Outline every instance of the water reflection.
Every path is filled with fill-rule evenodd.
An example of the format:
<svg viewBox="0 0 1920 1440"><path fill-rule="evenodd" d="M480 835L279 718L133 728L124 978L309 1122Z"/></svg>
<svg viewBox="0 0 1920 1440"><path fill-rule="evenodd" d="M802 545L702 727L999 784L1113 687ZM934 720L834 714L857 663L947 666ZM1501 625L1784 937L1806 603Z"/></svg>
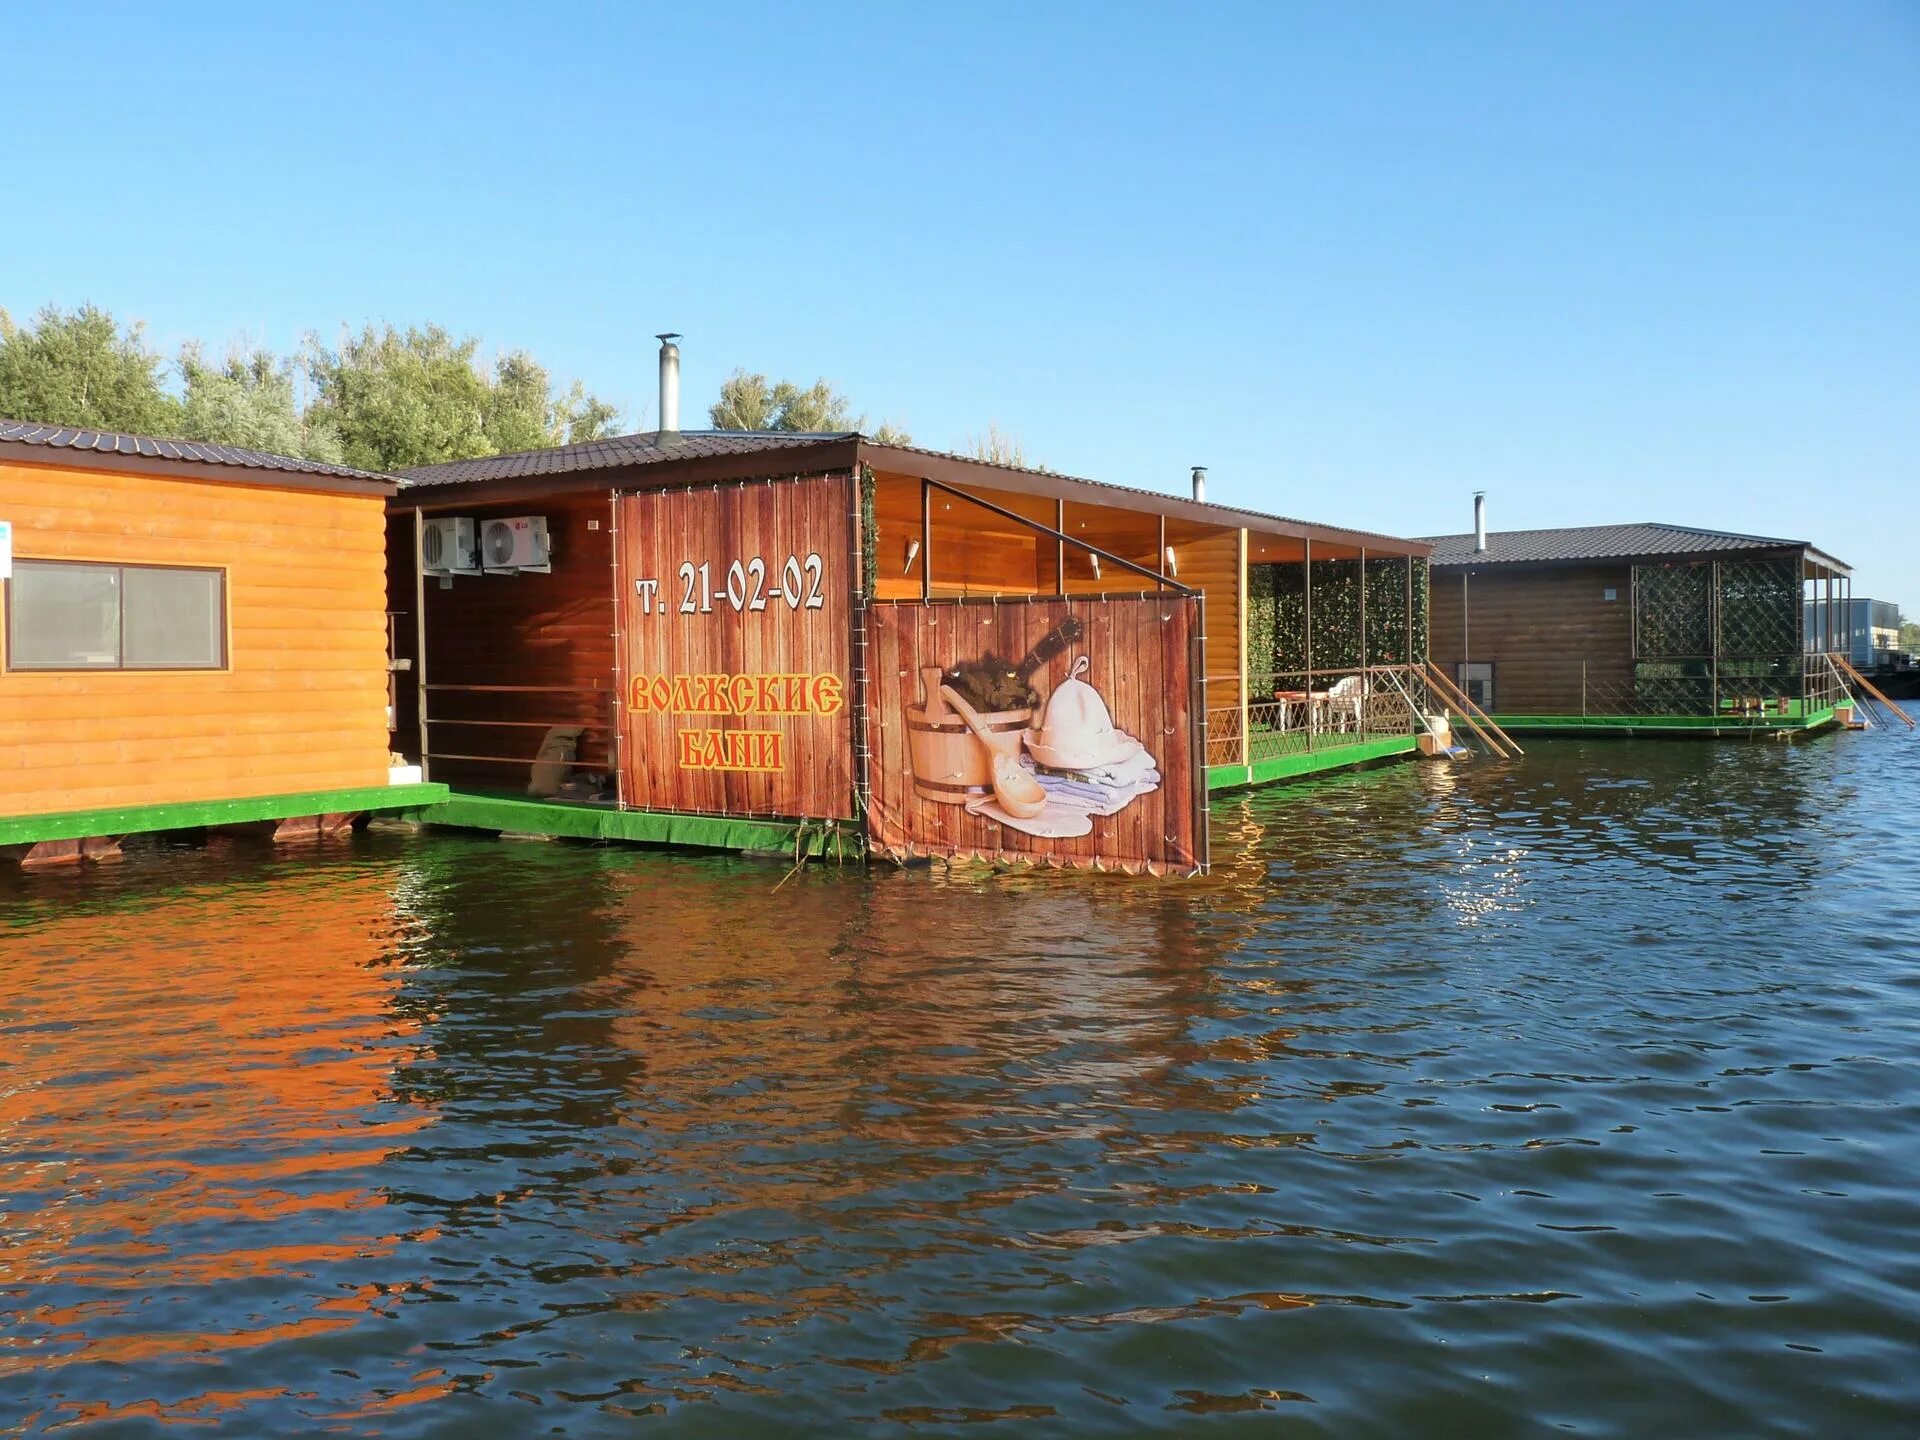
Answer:
<svg viewBox="0 0 1920 1440"><path fill-rule="evenodd" d="M249 1433L611 1433L645 1414L672 1433L777 1435L995 1424L1012 1434L1258 1433L1277 1413L1326 1432L1735 1431L1890 1428L1903 1411L1920 1323L1913 1300L1920 1092L1904 1055L1920 1019L1913 950L1915 842L1893 799L1918 778L1917 753L1876 746L1539 746L1522 766L1400 767L1222 804L1209 879L1155 884L1093 875L807 871L628 852L372 835L316 864L208 853L130 860L115 873L0 881L0 1306L0 1424L136 1434L191 1420Z"/></svg>

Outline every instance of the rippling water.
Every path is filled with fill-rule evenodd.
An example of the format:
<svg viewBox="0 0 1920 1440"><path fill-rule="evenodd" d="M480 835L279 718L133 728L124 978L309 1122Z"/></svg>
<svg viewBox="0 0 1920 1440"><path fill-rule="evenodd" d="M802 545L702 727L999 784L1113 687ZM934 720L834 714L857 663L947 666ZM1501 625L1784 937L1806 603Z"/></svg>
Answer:
<svg viewBox="0 0 1920 1440"><path fill-rule="evenodd" d="M1229 800L1216 807L1216 874L1205 881L814 869L792 878L753 862L379 832L299 861L243 848L164 851L86 872L0 879L0 1430L144 1436L189 1423L247 1435L625 1435L774 1435L971 1431L1032 1435L1914 1434L1920 1404L1920 741L1882 731L1791 746L1538 742L1524 763L1395 768Z"/></svg>

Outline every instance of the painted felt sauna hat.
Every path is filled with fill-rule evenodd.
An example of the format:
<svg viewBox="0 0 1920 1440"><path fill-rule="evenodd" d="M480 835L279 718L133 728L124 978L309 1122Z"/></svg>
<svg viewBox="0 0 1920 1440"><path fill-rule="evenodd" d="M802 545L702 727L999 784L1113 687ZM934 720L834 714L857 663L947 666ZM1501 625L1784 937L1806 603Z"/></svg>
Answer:
<svg viewBox="0 0 1920 1440"><path fill-rule="evenodd" d="M1038 763L1051 769L1085 771L1114 766L1129 759L1142 749L1141 742L1115 727L1107 704L1095 688L1080 678L1090 670L1090 660L1083 654L1075 659L1070 675L1048 696L1040 725L1027 733L1027 748Z"/></svg>

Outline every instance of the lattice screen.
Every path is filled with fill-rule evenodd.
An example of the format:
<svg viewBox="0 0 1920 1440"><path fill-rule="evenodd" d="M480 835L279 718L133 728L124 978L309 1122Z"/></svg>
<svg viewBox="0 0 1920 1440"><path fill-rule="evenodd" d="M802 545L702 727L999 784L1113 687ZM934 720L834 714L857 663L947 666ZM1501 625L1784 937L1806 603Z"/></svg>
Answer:
<svg viewBox="0 0 1920 1440"><path fill-rule="evenodd" d="M1713 642L1712 605L1713 568L1708 564L1690 565L1646 565L1634 567L1636 658L1649 659L1710 656Z"/></svg>
<svg viewBox="0 0 1920 1440"><path fill-rule="evenodd" d="M1723 562L1720 566L1719 652L1722 656L1769 657L1797 655L1800 649L1801 583L1798 563L1792 559Z"/></svg>

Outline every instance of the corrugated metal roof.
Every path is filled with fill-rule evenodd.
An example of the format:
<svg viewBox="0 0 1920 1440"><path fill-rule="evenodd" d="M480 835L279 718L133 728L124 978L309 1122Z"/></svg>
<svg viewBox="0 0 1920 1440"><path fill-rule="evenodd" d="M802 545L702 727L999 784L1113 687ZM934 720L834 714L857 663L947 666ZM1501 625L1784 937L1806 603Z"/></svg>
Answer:
<svg viewBox="0 0 1920 1440"><path fill-rule="evenodd" d="M415 467L400 473L412 483L433 486L591 471L723 455L742 455L791 449L857 438L856 432L752 432L682 431L672 443L663 445L654 431L547 448Z"/></svg>
<svg viewBox="0 0 1920 1440"><path fill-rule="evenodd" d="M1590 561L1761 549L1812 548L1807 542L1647 522L1643 523L1488 533L1486 552L1476 551L1472 533L1424 538L1434 547L1430 563L1436 566L1485 565Z"/></svg>
<svg viewBox="0 0 1920 1440"><path fill-rule="evenodd" d="M393 477L354 468L209 442L168 439L34 422L0 420L0 442L198 464L393 483Z"/></svg>
<svg viewBox="0 0 1920 1440"><path fill-rule="evenodd" d="M654 431L526 452L416 467L400 472L408 484L438 486L550 476L713 457L777 452L857 440L876 450L891 450L1026 476L1045 489L1088 486L1113 495L1112 504L1138 510L1168 510L1231 526L1287 525L1306 529L1337 528L1241 508L1191 500L1186 497L920 447L871 440L855 432L745 432L702 430L681 432L674 443L663 446ZM1400 537L1341 529L1341 533L1362 541L1373 537L1394 548L1407 544Z"/></svg>

